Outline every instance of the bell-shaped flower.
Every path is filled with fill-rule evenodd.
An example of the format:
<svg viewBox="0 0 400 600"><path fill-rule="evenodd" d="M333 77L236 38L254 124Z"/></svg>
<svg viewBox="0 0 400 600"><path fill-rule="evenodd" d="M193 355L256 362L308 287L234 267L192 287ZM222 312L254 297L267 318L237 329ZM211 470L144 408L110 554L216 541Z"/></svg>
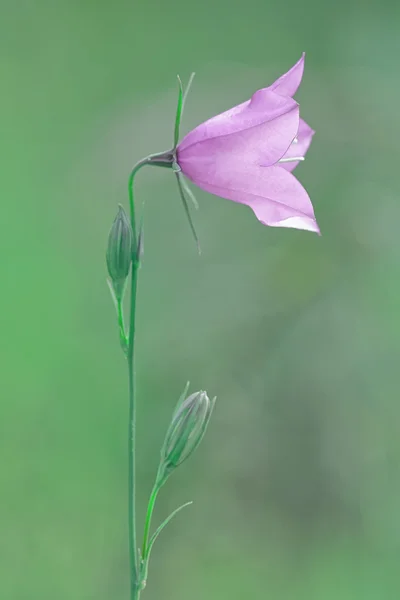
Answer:
<svg viewBox="0 0 400 600"><path fill-rule="evenodd" d="M188 133L176 147L176 162L181 172L200 188L213 194L251 207L258 219L265 225L296 228L319 232L312 204L307 192L291 172L304 157L309 147L314 132L300 117L298 104L293 98L300 84L304 68L304 55L290 70L271 85L254 93L251 99L231 109L204 122Z"/></svg>

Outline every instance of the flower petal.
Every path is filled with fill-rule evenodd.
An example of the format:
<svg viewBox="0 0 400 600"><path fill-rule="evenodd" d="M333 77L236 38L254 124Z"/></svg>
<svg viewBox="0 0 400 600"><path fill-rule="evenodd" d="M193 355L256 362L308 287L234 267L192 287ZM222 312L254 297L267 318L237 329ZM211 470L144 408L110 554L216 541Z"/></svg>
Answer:
<svg viewBox="0 0 400 600"><path fill-rule="evenodd" d="M297 104L292 110L277 118L234 133L204 140L183 149L177 148L177 161L183 172L192 178L197 177L202 178L202 174L206 171L212 171L215 165L222 161L231 160L246 163L252 163L256 165L269 166L274 164L283 157L288 150L299 128L299 109Z"/></svg>
<svg viewBox="0 0 400 600"><path fill-rule="evenodd" d="M307 192L292 174L278 166L266 167L242 163L239 159L225 156L225 160L221 159L214 167L194 177L188 176L195 184L206 191L221 197L250 206L258 218L263 224L271 226L290 227L312 231L319 232L312 205Z"/></svg>
<svg viewBox="0 0 400 600"><path fill-rule="evenodd" d="M270 89L284 96L293 97L297 90L301 82L303 74L304 68L305 53L303 53L301 57L297 63L286 73L276 80L270 87Z"/></svg>
<svg viewBox="0 0 400 600"><path fill-rule="evenodd" d="M266 88L255 93L251 99L208 120L198 126L186 135L178 146L178 150L181 152L194 145L220 137L237 133L271 121L295 109L299 105L291 98L285 97Z"/></svg>
<svg viewBox="0 0 400 600"><path fill-rule="evenodd" d="M300 119L298 134L296 135L297 143L292 143L288 150L284 156L284 158L288 158L292 157L303 156L304 157L311 143L313 136L315 132L304 120ZM289 171L293 171L299 163L299 161L295 162L280 163L279 166Z"/></svg>

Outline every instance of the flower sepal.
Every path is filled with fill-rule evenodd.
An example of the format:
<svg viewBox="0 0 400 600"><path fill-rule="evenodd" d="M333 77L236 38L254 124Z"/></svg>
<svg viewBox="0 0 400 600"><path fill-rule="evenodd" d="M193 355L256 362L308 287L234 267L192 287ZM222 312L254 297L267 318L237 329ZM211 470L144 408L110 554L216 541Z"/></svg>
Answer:
<svg viewBox="0 0 400 600"><path fill-rule="evenodd" d="M156 154L150 156L148 160L148 164L152 166L156 166L166 168L172 168L176 160L175 155L175 150L171 150Z"/></svg>

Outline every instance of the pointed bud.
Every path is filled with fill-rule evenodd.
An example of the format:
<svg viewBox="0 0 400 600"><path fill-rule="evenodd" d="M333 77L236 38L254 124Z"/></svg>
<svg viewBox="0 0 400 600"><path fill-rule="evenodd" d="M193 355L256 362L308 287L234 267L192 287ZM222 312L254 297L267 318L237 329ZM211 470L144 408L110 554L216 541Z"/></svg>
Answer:
<svg viewBox="0 0 400 600"><path fill-rule="evenodd" d="M175 411L164 442L161 452L161 459L158 477L159 485L162 485L171 472L181 464L193 453L200 443L205 433L207 427L217 398L214 398L210 401L205 391L200 391L192 394L187 398L179 403Z"/></svg>
<svg viewBox="0 0 400 600"><path fill-rule="evenodd" d="M122 206L119 204L119 209L110 231L108 241L108 246L106 254L106 259L108 271L117 298L121 298L132 260L133 244L133 235L130 222Z"/></svg>

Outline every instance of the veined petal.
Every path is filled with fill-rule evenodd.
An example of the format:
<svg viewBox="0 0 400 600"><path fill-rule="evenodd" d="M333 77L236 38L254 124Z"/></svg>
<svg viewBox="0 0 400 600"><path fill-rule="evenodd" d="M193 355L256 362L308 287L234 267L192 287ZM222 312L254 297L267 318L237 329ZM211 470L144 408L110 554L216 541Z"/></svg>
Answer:
<svg viewBox="0 0 400 600"><path fill-rule="evenodd" d="M283 158L288 158L300 156L304 157L311 143L313 136L315 132L304 120L300 119L298 133L296 137L298 143L292 143L288 150ZM295 162L291 162L281 163L278 165L288 171L293 171L299 163L299 161Z"/></svg>
<svg viewBox="0 0 400 600"><path fill-rule="evenodd" d="M299 109L297 104L292 110L271 121L265 122L237 132L205 140L192 145L183 150L178 146L177 153L177 161L183 172L193 179L198 177L202 179L204 173L212 173L220 162L232 161L267 166L273 165L284 156L297 133L299 126Z"/></svg>
<svg viewBox="0 0 400 600"><path fill-rule="evenodd" d="M270 87L270 89L276 92L285 96L293 97L297 90L301 82L303 74L304 68L305 53L303 53L301 57L297 63L286 73L276 80Z"/></svg>
<svg viewBox="0 0 400 600"><path fill-rule="evenodd" d="M312 205L307 192L292 174L278 166L264 167L248 164L244 164L237 159L233 161L227 156L225 162L221 160L217 168L212 172L204 173L202 178L197 177L192 179L196 185L208 192L224 198L250 206L259 220L266 225L278 227L289 227L319 232Z"/></svg>
<svg viewBox="0 0 400 600"><path fill-rule="evenodd" d="M266 88L255 93L251 99L202 123L186 135L178 146L178 151L182 152L192 146L213 139L243 131L271 121L295 109L298 105L296 101L291 98L283 96Z"/></svg>

